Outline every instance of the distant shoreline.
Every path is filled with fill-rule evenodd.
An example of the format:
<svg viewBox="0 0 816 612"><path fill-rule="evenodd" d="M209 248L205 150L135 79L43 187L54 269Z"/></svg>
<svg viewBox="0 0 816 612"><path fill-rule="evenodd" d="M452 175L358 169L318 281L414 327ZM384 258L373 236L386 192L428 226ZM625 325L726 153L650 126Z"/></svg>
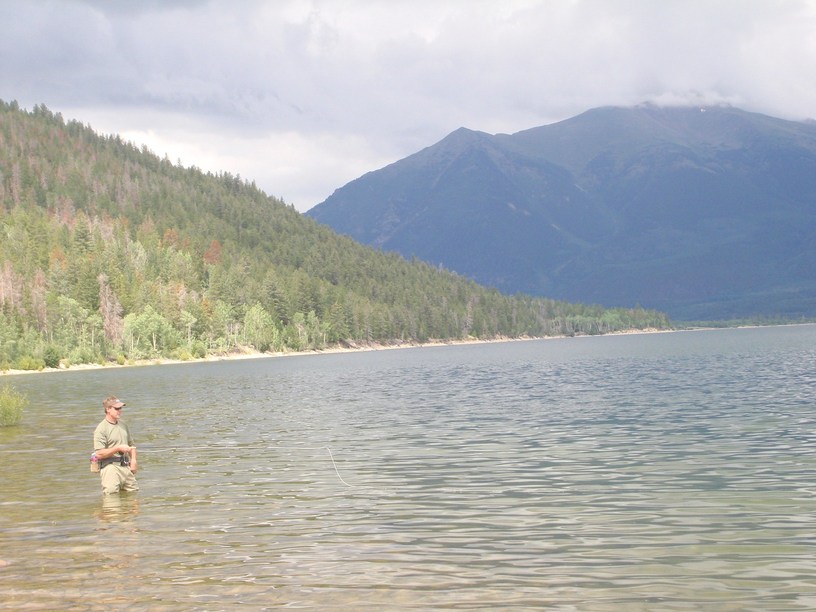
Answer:
<svg viewBox="0 0 816 612"><path fill-rule="evenodd" d="M59 372L79 372L85 370L102 370L120 368L129 368L190 363L202 363L218 361L235 361L243 359L262 359L280 357L298 357L306 355L328 355L342 353L354 353L416 348L428 348L442 346L455 346L473 344L496 344L504 342L524 342L532 340L555 340L567 338L597 338L603 336L617 336L639 334L660 334L684 330L650 328L625 330L593 335L585 334L577 334L573 336L524 336L516 338L493 338L486 340L475 338L460 340L432 340L428 342L407 342L391 344L381 344L377 343L341 346L337 345L325 348L305 351L281 351L269 353L244 349L221 355L210 355L206 357L193 359L173 359L167 358L143 359L121 364L113 362L103 364L95 363L81 363L65 368L44 368L40 370L0 370L0 376L14 376L22 374L45 374Z"/></svg>
<svg viewBox="0 0 816 612"><path fill-rule="evenodd" d="M208 355L207 357L184 360L164 358L137 360L121 364L111 362L104 364L77 364L69 367L47 368L40 370L0 370L0 377L5 376L122 368L155 366L160 365L186 364L253 359L347 353L463 345L500 343L573 338L596 338L606 336L635 335L732 329L745 329L765 327L811 325L816 323L808 322L780 323L768 325L739 325L720 327L682 327L666 329L651 328L623 330L594 335L586 334L546 336L503 337L488 339L469 339L435 340L422 343L418 342L405 342L390 344L371 343L361 344L352 343L344 346L336 345L322 349L299 351L267 352L258 352L245 347L230 353Z"/></svg>
<svg viewBox="0 0 816 612"><path fill-rule="evenodd" d="M532 337L504 337L489 339L476 339L434 340L427 342L406 342L390 344L371 343L367 344L353 344L342 346L337 345L325 348L301 351L259 352L244 348L230 353L209 355L204 358L197 358L186 360L162 358L138 360L122 364L112 362L104 364L78 364L65 368L44 368L40 370L0 370L0 377L5 376L93 370L211 362L330 354L334 354L448 346L518 342L540 340L595 338L606 336L636 335L728 329L742 329L767 327L762 325L739 325L732 327L697 327L662 329L654 328L623 330L593 335L585 334ZM801 323L775 324L769 327L780 326L815 325L811 321Z"/></svg>
<svg viewBox="0 0 816 612"><path fill-rule="evenodd" d="M40 370L0 370L0 377L5 376L110 369L198 363L255 359L350 353L375 351L480 344L490 344L542 340L596 338L605 336L638 335L728 329L740 329L766 327L762 325L739 325L732 327L697 327L662 329L654 328L623 330L593 335L585 334L532 337L504 337L489 339L475 339L434 340L422 343L418 342L406 342L390 344L371 343L367 344L352 344L344 346L337 345L325 348L301 351L260 352L245 348L230 353L208 355L207 357L184 360L164 358L137 360L122 364L112 362L104 364L77 364L69 367L53 368L44 368ZM815 325L811 321L801 323L775 324L771 326Z"/></svg>

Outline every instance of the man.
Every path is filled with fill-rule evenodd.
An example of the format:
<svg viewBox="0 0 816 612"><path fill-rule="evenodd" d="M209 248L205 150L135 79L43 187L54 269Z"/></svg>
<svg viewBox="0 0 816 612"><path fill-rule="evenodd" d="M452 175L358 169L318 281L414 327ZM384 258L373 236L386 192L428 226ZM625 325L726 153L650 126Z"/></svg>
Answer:
<svg viewBox="0 0 816 612"><path fill-rule="evenodd" d="M139 487L134 475L137 470L137 455L131 434L126 424L120 420L122 409L126 404L113 396L109 396L103 402L105 417L96 428L94 434L94 451L99 463L102 488L104 494L113 494L122 491L137 491Z"/></svg>

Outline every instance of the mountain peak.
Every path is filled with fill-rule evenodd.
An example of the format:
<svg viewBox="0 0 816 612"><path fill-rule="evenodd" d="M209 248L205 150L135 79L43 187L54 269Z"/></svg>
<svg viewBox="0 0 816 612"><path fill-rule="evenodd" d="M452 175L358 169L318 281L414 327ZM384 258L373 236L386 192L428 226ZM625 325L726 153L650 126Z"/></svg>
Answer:
<svg viewBox="0 0 816 612"><path fill-rule="evenodd" d="M521 292L567 300L615 306L645 305L686 320L727 318L756 315L816 316L816 255L806 237L816 234L816 124L788 121L727 106L669 106L645 104L635 107L600 107L566 120L510 134L491 135L461 127L433 146L342 188L308 214L361 241L437 264L509 293Z"/></svg>
<svg viewBox="0 0 816 612"><path fill-rule="evenodd" d="M436 145L445 148L459 148L477 145L489 142L493 138L490 134L480 131L472 130L465 127L460 127L447 135Z"/></svg>

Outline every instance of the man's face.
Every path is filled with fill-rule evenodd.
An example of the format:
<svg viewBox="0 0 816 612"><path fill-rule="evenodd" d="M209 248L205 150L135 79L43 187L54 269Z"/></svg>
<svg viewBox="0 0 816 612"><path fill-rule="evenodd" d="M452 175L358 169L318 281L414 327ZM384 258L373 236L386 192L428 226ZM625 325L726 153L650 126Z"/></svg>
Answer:
<svg viewBox="0 0 816 612"><path fill-rule="evenodd" d="M107 409L108 420L113 423L117 423L121 414L122 407L117 408L111 407Z"/></svg>

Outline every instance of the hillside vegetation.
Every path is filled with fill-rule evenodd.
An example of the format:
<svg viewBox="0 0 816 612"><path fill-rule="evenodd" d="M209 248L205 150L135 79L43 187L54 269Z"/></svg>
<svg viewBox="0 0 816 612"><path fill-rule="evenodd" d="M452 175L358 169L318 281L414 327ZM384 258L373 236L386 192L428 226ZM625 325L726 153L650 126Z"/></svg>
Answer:
<svg viewBox="0 0 816 612"><path fill-rule="evenodd" d="M0 100L0 370L164 357L184 359L240 350L281 351L320 349L334 344L407 343L449 339L591 334L634 328L665 328L670 324L662 313L637 308L612 310L524 296L507 296L434 266L369 249L314 222L237 175L207 173L172 162L114 136L100 136L89 126L63 118L40 104L30 112Z"/></svg>

